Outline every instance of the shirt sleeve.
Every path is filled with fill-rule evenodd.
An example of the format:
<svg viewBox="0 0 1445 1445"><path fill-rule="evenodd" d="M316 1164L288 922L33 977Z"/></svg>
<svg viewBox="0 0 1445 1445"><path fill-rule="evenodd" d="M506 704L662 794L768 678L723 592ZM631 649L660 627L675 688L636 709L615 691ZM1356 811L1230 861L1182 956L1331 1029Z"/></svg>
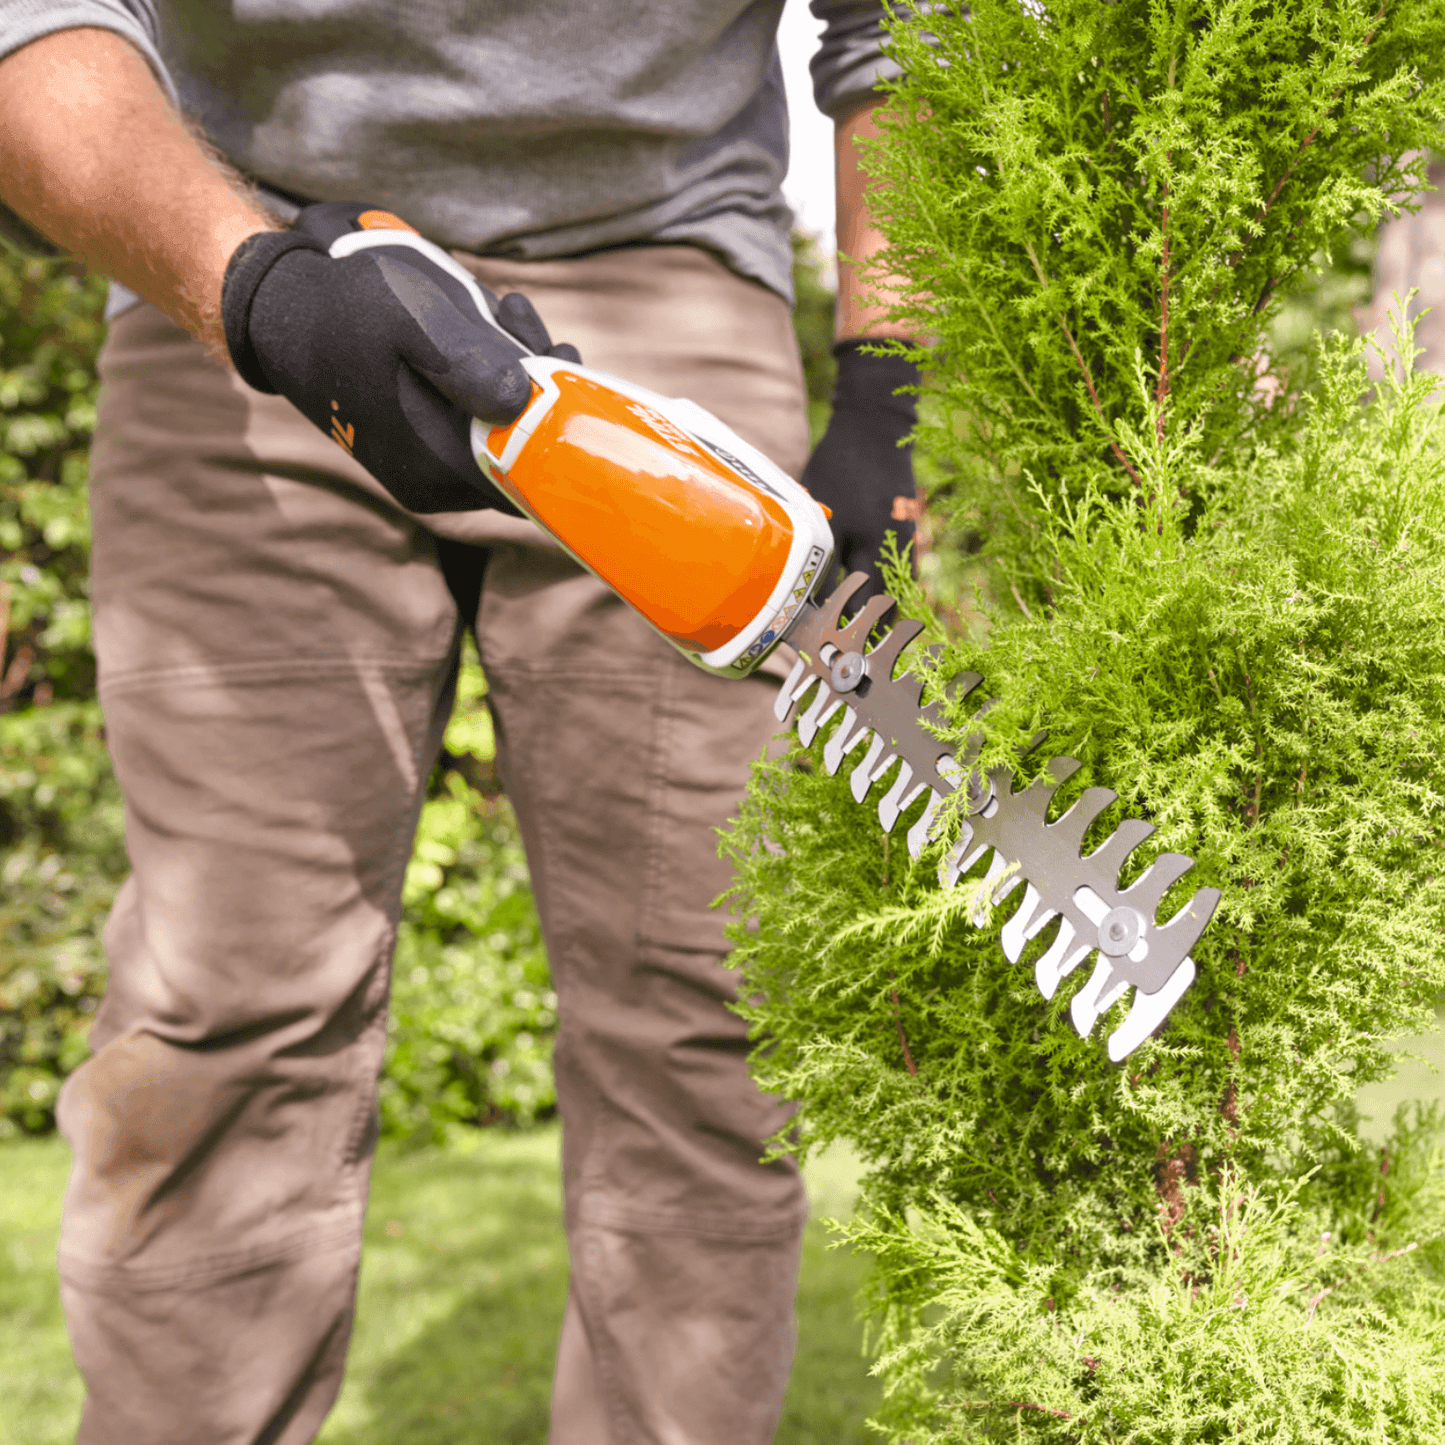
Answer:
<svg viewBox="0 0 1445 1445"><path fill-rule="evenodd" d="M818 51L810 63L815 99L820 111L837 120L868 101L880 84L903 74L899 64L884 54L887 12L881 0L809 0L812 14L825 24Z"/></svg>
<svg viewBox="0 0 1445 1445"><path fill-rule="evenodd" d="M154 0L0 0L0 60L33 41L59 30L77 30L83 27L113 31L139 49L174 106L176 102L176 89L161 60ZM54 256L60 254L40 232L0 201L0 237L31 256Z"/></svg>

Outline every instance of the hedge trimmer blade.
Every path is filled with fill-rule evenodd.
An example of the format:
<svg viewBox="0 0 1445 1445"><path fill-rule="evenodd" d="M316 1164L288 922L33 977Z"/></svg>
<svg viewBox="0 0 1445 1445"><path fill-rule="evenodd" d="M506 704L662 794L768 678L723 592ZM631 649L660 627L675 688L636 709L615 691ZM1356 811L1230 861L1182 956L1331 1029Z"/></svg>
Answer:
<svg viewBox="0 0 1445 1445"><path fill-rule="evenodd" d="M1219 889L1202 887L1169 922L1158 924L1155 914L1166 891L1194 865L1189 856L1162 854L1128 889L1118 887L1119 871L1130 854L1155 830L1147 821L1126 818L1094 852L1079 853L1088 827L1118 796L1106 787L1088 788L1069 811L1050 825L1046 810L1057 788L1083 765L1070 757L1051 758L1044 779L1016 793L1008 768L995 768L984 778L968 769L982 742L976 735L967 742L961 762L923 724L946 725L936 705L921 706L921 680L909 673L893 677L900 655L924 628L914 620L899 621L869 650L868 636L895 604L887 595L873 598L844 626L841 612L868 579L854 572L821 604L808 603L787 638L800 655L774 705L780 722L795 716L798 735L806 747L841 709L842 716L823 749L823 766L835 775L847 756L857 754L851 776L853 796L861 803L875 785L893 777L877 807L882 828L890 834L903 814L926 794L926 805L907 832L908 849L916 859L928 841L943 797L963 786L969 799L961 834L940 865L940 879L947 887L993 850L985 881L1000 880L990 896L995 904L1022 885L1023 899L1000 933L1004 953L1015 963L1029 941L1057 918L1058 934L1034 967L1038 985L1046 1000L1091 953L1096 955L1095 971L1071 1003L1071 1019L1082 1037L1131 985L1135 991L1128 1016L1108 1039L1109 1057L1121 1061L1158 1027L1196 977L1189 951L1207 925L1221 896ZM961 696L974 691L983 679L971 671L954 680Z"/></svg>

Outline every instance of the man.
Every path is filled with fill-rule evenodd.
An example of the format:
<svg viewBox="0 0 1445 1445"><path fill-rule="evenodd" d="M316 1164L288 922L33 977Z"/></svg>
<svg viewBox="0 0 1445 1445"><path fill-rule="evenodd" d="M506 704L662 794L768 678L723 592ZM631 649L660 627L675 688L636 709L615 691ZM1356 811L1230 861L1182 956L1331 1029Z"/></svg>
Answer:
<svg viewBox="0 0 1445 1445"><path fill-rule="evenodd" d="M714 896L727 882L714 843L771 731L771 680L721 681L692 668L456 458L468 413L502 421L517 412L515 346L452 309L438 267L328 257L319 239L382 207L446 248L496 295L501 323L534 348L573 343L589 364L706 406L795 475L805 462L804 396L789 320L784 106L774 36L782 0L651 0L375 7L348 0L207 6L195 0L0 0L0 225L14 238L71 252L115 280L93 457L94 627L109 745L124 792L132 870L106 931L111 984L91 1035L95 1056L67 1082L59 1118L76 1155L59 1249L63 1298L88 1397L80 1439L140 1445L296 1445L313 1437L338 1390L351 1320L394 928L411 834L451 701L460 622L475 629L489 680L501 771L523 829L561 1008L556 1058L572 1283L553 1386L553 1445L749 1445L772 1438L789 1364L803 1195L792 1164L756 1162L786 1110L752 1088ZM843 266L836 418L804 478L833 514L845 562L865 563L909 509L907 365L861 355L855 339L893 333ZM855 258L877 251L853 141L874 131L882 4L813 0L827 28L814 69L819 104L838 121L839 246ZM413 322L445 314L455 344L427 349Z"/></svg>

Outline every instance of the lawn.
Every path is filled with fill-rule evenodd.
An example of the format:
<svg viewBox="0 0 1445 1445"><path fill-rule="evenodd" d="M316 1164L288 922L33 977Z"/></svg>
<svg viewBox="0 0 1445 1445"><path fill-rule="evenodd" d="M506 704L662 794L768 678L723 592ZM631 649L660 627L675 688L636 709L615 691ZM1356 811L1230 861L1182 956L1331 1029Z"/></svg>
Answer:
<svg viewBox="0 0 1445 1445"><path fill-rule="evenodd" d="M450 1149L406 1153L384 1147L377 1165L367 1227L358 1319L346 1387L320 1439L328 1445L453 1445L457 1440L484 1439L503 1445L544 1445L551 1364L566 1291L567 1265L559 1211L557 1130L547 1126L524 1135L485 1131L466 1134ZM53 1138L0 1143L0 1351L6 1388L0 1395L0 1439L11 1445L60 1445L73 1439L83 1393L69 1356L52 1275L55 1239L68 1156L63 1142ZM877 1387L867 1376L853 1300L862 1278L863 1262L827 1246L827 1234L816 1218L808 1226L799 1303L800 1345L777 1445L854 1445L875 1438L862 1424L877 1399ZM814 1216L848 1212L852 1200L852 1165L837 1154L809 1171Z"/></svg>
<svg viewBox="0 0 1445 1445"><path fill-rule="evenodd" d="M346 1387L322 1435L323 1445L451 1445L458 1440L483 1439L502 1445L544 1445L552 1354L566 1294L567 1266L558 1205L558 1132L550 1126L527 1133L467 1132L450 1149L409 1152L384 1147L378 1161L367 1227L358 1319ZM54 1138L0 1143L0 1351L6 1388L0 1395L0 1439L12 1445L69 1445L77 1422L82 1391L68 1353L53 1277L55 1238L68 1155L63 1143ZM865 1268L860 1260L829 1247L819 1217L850 1211L855 1167L847 1155L834 1153L808 1170L814 1217L808 1228L800 1289L798 1353L777 1445L855 1445L877 1438L863 1425L878 1396L867 1374L853 1302ZM1380 1135L1400 1100L1439 1096L1445 1060L1445 1032L1407 1045L1428 1062L1405 1061L1395 1081L1363 1090L1360 1102Z"/></svg>

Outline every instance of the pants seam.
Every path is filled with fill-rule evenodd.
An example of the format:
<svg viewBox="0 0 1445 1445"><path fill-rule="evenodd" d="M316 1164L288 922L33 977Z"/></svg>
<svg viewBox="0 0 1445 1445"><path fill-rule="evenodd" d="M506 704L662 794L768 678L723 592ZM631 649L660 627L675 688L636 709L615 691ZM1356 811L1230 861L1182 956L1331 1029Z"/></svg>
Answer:
<svg viewBox="0 0 1445 1445"><path fill-rule="evenodd" d="M578 1271L574 1266L572 1287L576 1292L604 1410L608 1425L610 1439L607 1445L619 1445L630 1440L629 1415L626 1399L605 1331L591 1329L587 1317L598 1318L599 1311L589 1308L586 1297L590 1293L591 1269ZM579 1242L584 1257L587 1249L585 1235Z"/></svg>
<svg viewBox="0 0 1445 1445"><path fill-rule="evenodd" d="M417 784L412 805L395 834L387 889L396 901L389 928L377 955L380 990L374 1021L367 1026L363 1036L369 1045L372 1035L380 1033L380 1049L358 1048L353 1082L359 1103L340 1156L340 1167L350 1175L353 1194L364 1202L365 1187L355 1178L376 1108L376 1089L384 1057L393 968L403 904L402 899L406 871L429 785L431 759L426 756L435 728L438 746L446 724L439 719L440 704L448 683L444 681L431 703L431 714L411 749ZM454 630L450 652L441 660L451 665L452 702L455 706L455 664L460 645L461 625Z"/></svg>
<svg viewBox="0 0 1445 1445"><path fill-rule="evenodd" d="M654 724L647 782L646 815L647 838L641 907L638 912L635 940L639 943L650 936L650 925L659 908L659 883L664 851L666 782L666 760L672 735L674 710L670 705L676 673L671 669L660 669L661 674L653 703Z"/></svg>
<svg viewBox="0 0 1445 1445"><path fill-rule="evenodd" d="M360 672L425 675L446 661L446 654L431 659L399 654L296 654L279 659L195 663L165 667L132 669L109 672L100 678L97 690L105 696L157 686L200 686L219 681L263 683L329 676L353 676Z"/></svg>
<svg viewBox="0 0 1445 1445"><path fill-rule="evenodd" d="M60 1252L59 1271L65 1282L73 1287L99 1293L154 1293L168 1290L209 1287L296 1260L306 1254L344 1248L359 1248L362 1211L355 1202L349 1202L344 1220L303 1230L271 1244L212 1254L172 1265L109 1265Z"/></svg>
<svg viewBox="0 0 1445 1445"><path fill-rule="evenodd" d="M583 1229L593 1227L646 1235L662 1233L745 1243L774 1242L791 1238L803 1227L808 1215L805 1203L773 1214L753 1224L739 1224L736 1215L708 1215L675 1210L653 1210L629 1206L583 1201L577 1207L573 1217L574 1228Z"/></svg>
<svg viewBox="0 0 1445 1445"><path fill-rule="evenodd" d="M544 939L551 959L555 988L562 975L583 976L578 955L581 940L565 905L551 893L549 873L556 846L556 812L540 800L531 746L501 730L497 736L506 753L506 772L516 777L517 787L505 779L519 813L529 815L536 836L536 858L529 849L528 861L538 902L547 901L542 913L560 921L561 937ZM565 1228L572 1263L571 1280L593 1364L600 1407L607 1425L608 1440L598 1445L621 1445L635 1438L626 1396L605 1331L593 1327L606 1313L595 1307L592 1269L586 1257L588 1241L574 1232L566 1198L582 1190L582 1177L568 1190L564 1117L564 1159L563 1184ZM510 688L518 681L569 679L594 682L601 674L594 671L508 667L494 681ZM575 1081L592 1093L595 1115L592 1156L605 1152L612 1108L584 1070ZM554 1067L566 1068L571 1045L571 999L562 998L554 1051ZM646 681L656 674L654 668L639 672L637 680Z"/></svg>

